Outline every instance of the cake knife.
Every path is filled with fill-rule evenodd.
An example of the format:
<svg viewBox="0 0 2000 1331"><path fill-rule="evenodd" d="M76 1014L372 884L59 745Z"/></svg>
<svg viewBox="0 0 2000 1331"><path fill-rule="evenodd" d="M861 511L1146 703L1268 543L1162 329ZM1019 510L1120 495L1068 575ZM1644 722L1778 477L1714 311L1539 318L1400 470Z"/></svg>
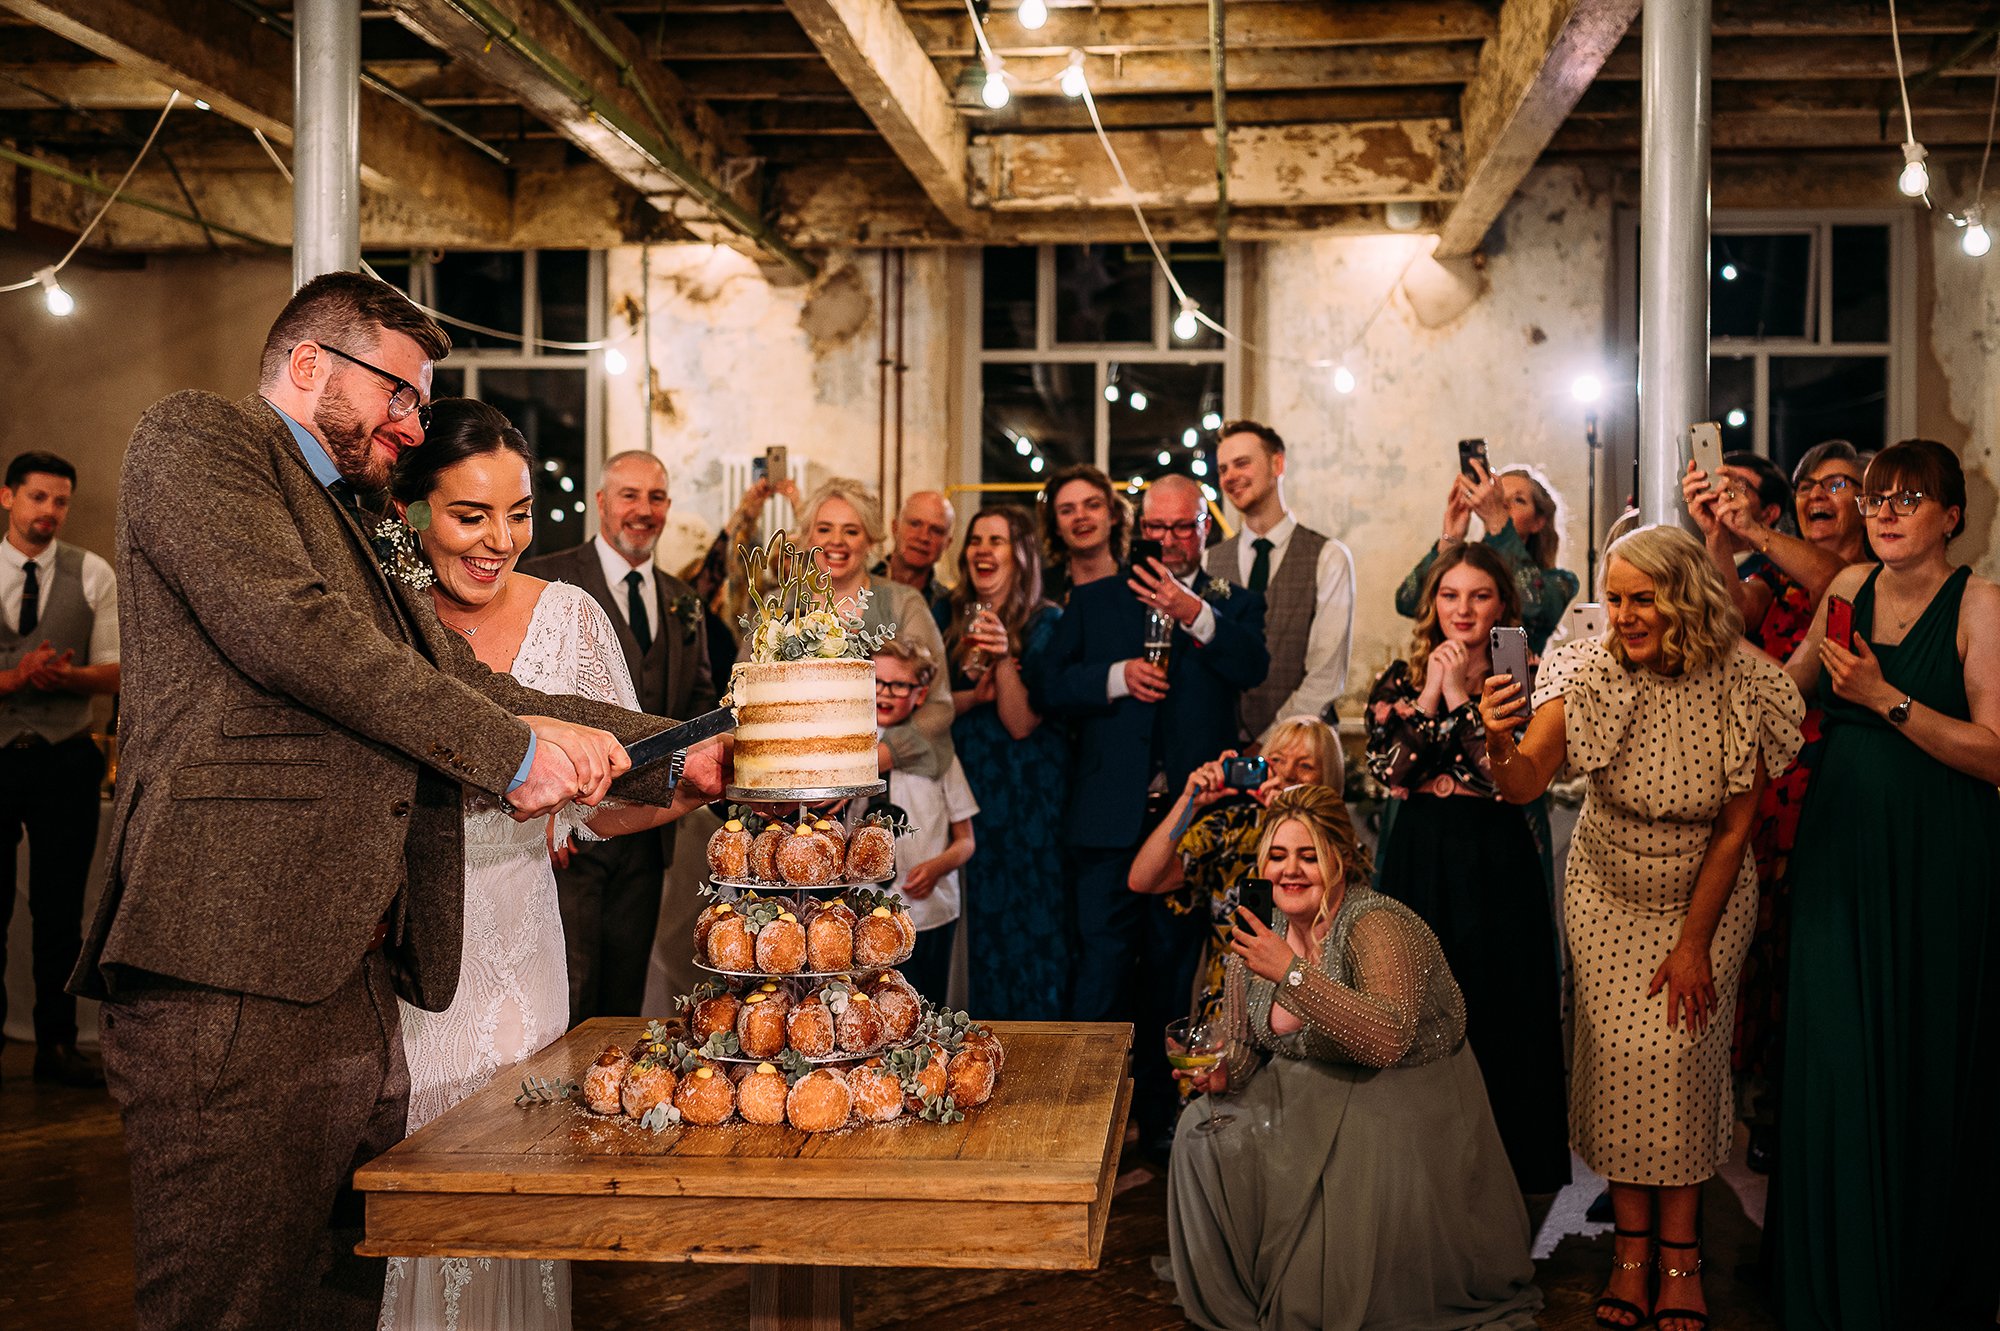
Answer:
<svg viewBox="0 0 2000 1331"><path fill-rule="evenodd" d="M737 721L733 708L724 706L626 745L626 749L633 771L666 760L699 742L734 729Z"/></svg>

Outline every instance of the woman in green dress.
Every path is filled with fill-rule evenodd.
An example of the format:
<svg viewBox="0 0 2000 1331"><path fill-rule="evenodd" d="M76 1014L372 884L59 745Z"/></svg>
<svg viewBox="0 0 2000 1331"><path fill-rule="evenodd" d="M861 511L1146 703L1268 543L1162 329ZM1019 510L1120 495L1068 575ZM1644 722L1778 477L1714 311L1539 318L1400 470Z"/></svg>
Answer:
<svg viewBox="0 0 2000 1331"><path fill-rule="evenodd" d="M1476 482L1455 472L1445 507L1442 534L1400 584L1395 599L1397 612L1407 618L1418 619L1426 608L1422 593L1431 567L1442 554L1467 540L1471 516L1478 515L1486 531L1482 543L1500 557L1514 576L1522 602L1521 622L1534 652L1542 652L1580 586L1577 576L1557 565L1562 509L1552 489L1533 467L1517 466L1484 475Z"/></svg>
<svg viewBox="0 0 2000 1331"><path fill-rule="evenodd" d="M1993 1325L2000 1298L2000 1151L2000 907L1994 902L2000 833L2000 588L1951 563L1946 546L1964 528L1965 480L1957 458L1940 443L1911 439L1883 451L1867 466L1860 506L1881 568L1851 567L1836 578L1790 668L1802 689L1818 691L1827 742L1808 793L1790 868L1793 912L1778 1168L1772 1206L1783 1322L1788 1331L1910 1331ZM1828 606L1835 597L1853 602L1852 649L1828 638Z"/></svg>

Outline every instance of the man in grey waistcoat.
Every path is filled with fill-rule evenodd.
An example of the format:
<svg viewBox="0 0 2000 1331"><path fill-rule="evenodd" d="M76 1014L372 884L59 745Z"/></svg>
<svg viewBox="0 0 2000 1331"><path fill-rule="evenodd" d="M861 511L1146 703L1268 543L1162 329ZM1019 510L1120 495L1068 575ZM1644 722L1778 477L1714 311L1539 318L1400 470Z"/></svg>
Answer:
<svg viewBox="0 0 2000 1331"><path fill-rule="evenodd" d="M1345 690L1352 637L1354 584L1352 555L1340 541L1300 525L1285 503L1283 485L1286 463L1286 443L1273 428L1255 421L1241 420L1223 425L1216 450L1219 484L1244 521L1236 535L1211 547L1204 562L1208 573L1263 594L1266 603L1265 634L1271 665L1262 684L1243 693L1240 715L1241 734L1246 744L1262 747L1278 721L1303 714L1334 721L1333 707Z"/></svg>
<svg viewBox="0 0 2000 1331"><path fill-rule="evenodd" d="M709 665L701 604L692 587L653 564L671 504L666 467L654 454L636 450L618 453L605 462L596 496L600 530L589 543L524 562L524 573L581 587L600 603L616 630L642 711L677 717L695 716L713 709L718 696ZM667 868L672 862L677 826L670 823L658 831L574 845L556 874L566 943L573 1023L595 1016L636 1016L641 1012ZM698 906L690 885L686 923L691 929Z"/></svg>
<svg viewBox="0 0 2000 1331"><path fill-rule="evenodd" d="M69 511L77 475L72 463L50 452L25 452L10 461L0 495L7 517L6 537L0 544L0 866L0 958L16 893L16 849L25 831L30 846L29 901L34 991L35 1080L83 1087L103 1085L102 1073L77 1050L76 1000L64 987L81 946L82 915L89 868L97 836L103 757L90 733L93 695L116 693L120 681L117 594L113 569L103 557L57 540ZM7 1017L5 987L0 983L0 1028Z"/></svg>

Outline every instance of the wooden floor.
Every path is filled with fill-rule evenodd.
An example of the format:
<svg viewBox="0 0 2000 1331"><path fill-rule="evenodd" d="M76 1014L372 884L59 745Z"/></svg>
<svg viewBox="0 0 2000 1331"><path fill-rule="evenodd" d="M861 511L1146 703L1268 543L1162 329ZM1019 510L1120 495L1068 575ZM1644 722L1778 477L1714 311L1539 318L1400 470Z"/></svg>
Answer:
<svg viewBox="0 0 2000 1331"><path fill-rule="evenodd" d="M35 1085L29 1078L31 1049L13 1042L0 1051L0 1277L0 1326L28 1331L113 1331L131 1326L130 1214L118 1117L107 1095ZM1152 1277L1152 1256L1166 1252L1164 1181L1138 1171L1126 1175L1112 1212L1100 1270L1078 1274L906 1271L861 1273L856 1286L856 1326L867 1331L933 1331L939 1325L978 1331L1042 1331L1052 1315L1101 1331L1148 1331L1185 1326L1168 1287ZM573 1274L575 1325L602 1331L711 1331L747 1325L747 1283L741 1267L580 1264ZM1773 1324L1760 1294L1738 1272L1755 1254L1758 1235L1731 1189L1718 1179L1706 1194L1708 1292L1717 1331L1767 1331ZM1566 1330L1592 1327L1591 1307L1609 1262L1608 1234L1563 1236L1538 1272L1547 1303L1541 1325ZM1557 1200L1551 1225L1560 1229L1587 1204L1586 1187Z"/></svg>

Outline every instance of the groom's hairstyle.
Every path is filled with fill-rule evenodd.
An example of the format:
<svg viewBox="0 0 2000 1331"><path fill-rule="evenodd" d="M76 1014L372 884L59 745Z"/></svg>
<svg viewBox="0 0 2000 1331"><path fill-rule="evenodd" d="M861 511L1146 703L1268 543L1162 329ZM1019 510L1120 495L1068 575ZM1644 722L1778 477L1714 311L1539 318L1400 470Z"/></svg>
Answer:
<svg viewBox="0 0 2000 1331"><path fill-rule="evenodd" d="M436 362L448 356L452 343L442 327L393 286L356 272L334 272L314 278L298 289L271 326L259 361L262 384L277 382L293 349L301 342L313 341L363 356L378 345L382 331L398 332L416 341L429 360Z"/></svg>

